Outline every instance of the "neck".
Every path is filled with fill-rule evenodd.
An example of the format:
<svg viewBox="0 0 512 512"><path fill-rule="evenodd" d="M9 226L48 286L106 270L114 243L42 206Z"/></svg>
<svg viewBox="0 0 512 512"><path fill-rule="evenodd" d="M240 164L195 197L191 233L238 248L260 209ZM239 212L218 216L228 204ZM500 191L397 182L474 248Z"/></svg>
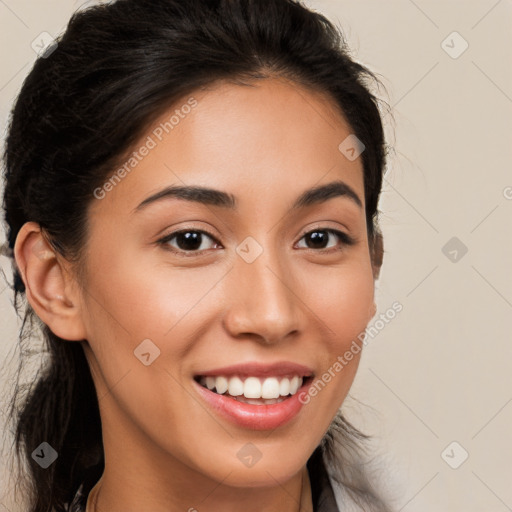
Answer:
<svg viewBox="0 0 512 512"><path fill-rule="evenodd" d="M254 512L264 510L268 512L313 512L311 489L308 471L305 466L293 481L300 479L298 488L290 482L285 485L280 485L274 489L268 489L260 490L252 488L248 489L233 488L220 484L213 490L215 491L203 498L189 500L186 506L182 494L176 494L181 498L176 498L162 507L162 511L170 512L187 510L189 512L196 512L206 505L209 512L232 512L237 511L241 508L248 512ZM143 509L144 505L160 503L155 497L138 499L136 503L127 504L123 498L124 493L122 488L112 492L112 486L109 482L105 472L100 479L91 490L87 501L86 512L100 512L106 510L111 512L137 510ZM199 492L195 496L202 496Z"/></svg>

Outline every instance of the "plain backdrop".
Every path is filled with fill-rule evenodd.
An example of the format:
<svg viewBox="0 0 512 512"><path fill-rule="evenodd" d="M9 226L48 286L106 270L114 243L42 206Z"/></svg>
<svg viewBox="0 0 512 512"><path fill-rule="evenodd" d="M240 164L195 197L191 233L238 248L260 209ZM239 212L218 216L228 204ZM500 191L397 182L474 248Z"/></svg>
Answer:
<svg viewBox="0 0 512 512"><path fill-rule="evenodd" d="M395 495L397 510L423 512L431 511L500 512L512 509L512 354L510 327L512 308L512 139L512 0L447 1L419 0L311 0L306 3L341 26L357 59L379 74L387 90L379 95L390 104L392 115L385 115L389 143L392 147L380 207L386 252L377 292L379 310L374 322L397 300L404 309L368 340L354 385L345 404L347 416L373 437L376 457L381 459L383 481ZM10 107L36 56L33 46L43 32L56 36L63 30L71 13L83 3L63 0L0 0L0 120L3 136ZM16 343L19 324L13 310L11 293L0 280L1 356L2 362ZM1 509L16 511L9 498L8 471L3 463ZM1 385L2 397L9 397L13 379L4 375ZM0 256L3 271L10 277L9 260Z"/></svg>

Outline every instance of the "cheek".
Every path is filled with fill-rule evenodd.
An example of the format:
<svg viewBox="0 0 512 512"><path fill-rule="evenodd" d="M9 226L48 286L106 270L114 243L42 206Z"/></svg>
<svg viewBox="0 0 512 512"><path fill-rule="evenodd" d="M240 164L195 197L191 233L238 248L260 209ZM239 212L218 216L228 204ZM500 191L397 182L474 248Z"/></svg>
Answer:
<svg viewBox="0 0 512 512"><path fill-rule="evenodd" d="M373 315L374 293L374 281L369 261L362 258L352 262L344 267L327 269L320 268L315 272L308 273L310 285L305 288L304 299L309 308L316 313L324 331L323 344L318 354L322 361L321 370L317 375L308 397L303 398L308 402L321 394L325 409L319 414L325 414L326 418L334 415L346 396L355 377L363 348L364 333L368 323ZM316 282L317 286L312 285Z"/></svg>
<svg viewBox="0 0 512 512"><path fill-rule="evenodd" d="M106 265L98 262L96 268L92 262L90 267L98 269L91 279L90 290L94 290L95 300L89 301L95 314L90 314L90 323L93 329L97 325L98 315L108 324L107 328L119 331L121 336L132 338L134 342L145 338L164 339L168 336L174 338L173 333L183 328L191 316L201 314L209 304L209 295L226 272L226 268L219 265L201 269L172 267L163 263L156 263L148 258L131 258L129 251L114 251L117 260L112 260ZM180 351L185 341L181 336L177 339L173 339L173 350ZM102 336L104 326L97 334Z"/></svg>
<svg viewBox="0 0 512 512"><path fill-rule="evenodd" d="M325 268L319 267L308 272L308 280L304 285L304 301L318 316L324 325L331 350L342 350L344 346L352 340L357 338L364 330L372 315L374 296L374 283L369 261L363 259L355 260L340 267Z"/></svg>

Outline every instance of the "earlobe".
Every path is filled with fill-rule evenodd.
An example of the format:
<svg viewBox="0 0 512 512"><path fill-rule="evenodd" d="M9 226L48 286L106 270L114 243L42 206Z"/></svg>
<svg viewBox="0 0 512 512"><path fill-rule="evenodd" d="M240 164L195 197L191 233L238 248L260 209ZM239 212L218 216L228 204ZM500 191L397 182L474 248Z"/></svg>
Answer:
<svg viewBox="0 0 512 512"><path fill-rule="evenodd" d="M14 251L15 259L25 285L27 299L36 314L58 337L68 340L81 340L85 338L84 326L80 314L80 298L77 292L77 287L63 259L48 242L38 224L34 222L27 222L20 230L17 236Z"/></svg>

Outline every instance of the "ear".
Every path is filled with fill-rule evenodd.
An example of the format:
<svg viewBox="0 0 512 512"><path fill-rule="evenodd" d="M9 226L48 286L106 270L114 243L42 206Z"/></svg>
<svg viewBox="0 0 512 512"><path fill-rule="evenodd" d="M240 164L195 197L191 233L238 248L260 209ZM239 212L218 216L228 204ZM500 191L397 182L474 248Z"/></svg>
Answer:
<svg viewBox="0 0 512 512"><path fill-rule="evenodd" d="M80 301L79 288L69 269L68 263L49 243L42 232L38 223L28 222L22 226L17 236L14 251L14 257L24 283L26 296L28 301L37 315L50 329L57 336L66 340L81 340L86 338L85 330L80 313Z"/></svg>
<svg viewBox="0 0 512 512"><path fill-rule="evenodd" d="M384 250L382 233L377 229L375 229L375 233L373 238L373 242L371 245L371 260L374 280L378 280L383 261Z"/></svg>

